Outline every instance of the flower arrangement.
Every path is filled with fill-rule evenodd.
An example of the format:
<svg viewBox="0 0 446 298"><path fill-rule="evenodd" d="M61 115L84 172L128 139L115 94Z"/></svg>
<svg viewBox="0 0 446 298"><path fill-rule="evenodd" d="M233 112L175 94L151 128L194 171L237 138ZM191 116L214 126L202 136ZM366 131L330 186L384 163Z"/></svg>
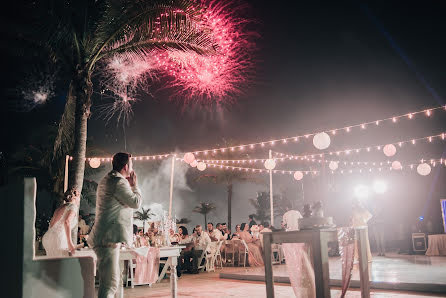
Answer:
<svg viewBox="0 0 446 298"><path fill-rule="evenodd" d="M259 237L260 230L258 225L254 225L249 229L251 230L251 234L256 238L260 238Z"/></svg>

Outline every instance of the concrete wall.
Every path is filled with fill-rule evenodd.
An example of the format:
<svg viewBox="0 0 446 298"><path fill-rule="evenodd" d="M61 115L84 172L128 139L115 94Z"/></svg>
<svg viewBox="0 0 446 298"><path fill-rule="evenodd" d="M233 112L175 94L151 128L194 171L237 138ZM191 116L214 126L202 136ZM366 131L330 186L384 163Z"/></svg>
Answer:
<svg viewBox="0 0 446 298"><path fill-rule="evenodd" d="M7 262L9 268L8 272L12 274L11 284L7 285L7 297L24 297L28 298L35 297L59 297L94 297L94 278L95 270L93 258L89 257L75 257L59 258L35 257L34 247L35 231L34 226L36 211L35 213L36 185L35 178L25 178L23 184L8 186L0 191L0 195L3 200L8 201L7 208L11 211L8 218L12 219L15 229L13 239L17 244L14 251L9 250Z"/></svg>

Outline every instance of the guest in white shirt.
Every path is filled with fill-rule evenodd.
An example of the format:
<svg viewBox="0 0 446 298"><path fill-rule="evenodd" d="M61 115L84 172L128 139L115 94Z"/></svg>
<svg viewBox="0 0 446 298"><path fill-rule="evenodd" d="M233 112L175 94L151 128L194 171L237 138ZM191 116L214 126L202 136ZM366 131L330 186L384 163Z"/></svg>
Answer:
<svg viewBox="0 0 446 298"><path fill-rule="evenodd" d="M263 247L263 233L268 232L272 232L272 230L270 228L269 222L263 222L263 223L259 225L259 232L260 230L259 238L261 243L262 249Z"/></svg>
<svg viewBox="0 0 446 298"><path fill-rule="evenodd" d="M302 216L300 212L296 210L290 210L289 206L288 208L287 206L287 211L283 216L283 224L285 227L287 232L288 231L292 231L299 230L299 225L298 220L303 217Z"/></svg>
<svg viewBox="0 0 446 298"><path fill-rule="evenodd" d="M195 246L191 250L184 253L184 263L188 273L198 274L198 265L199 258L202 254L204 250L210 253L210 248L211 240L208 234L202 230L201 225L197 225L193 234L189 237L179 242L183 244L192 242ZM190 261L191 257L193 260L191 265Z"/></svg>

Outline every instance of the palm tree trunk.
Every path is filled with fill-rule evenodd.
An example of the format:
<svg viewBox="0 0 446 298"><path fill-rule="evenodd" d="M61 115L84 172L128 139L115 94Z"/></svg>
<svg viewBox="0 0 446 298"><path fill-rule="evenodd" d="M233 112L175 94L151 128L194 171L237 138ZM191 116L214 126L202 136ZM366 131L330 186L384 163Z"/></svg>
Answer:
<svg viewBox="0 0 446 298"><path fill-rule="evenodd" d="M207 213L205 213L204 216L205 223L203 227L204 232L207 228Z"/></svg>
<svg viewBox="0 0 446 298"><path fill-rule="evenodd" d="M228 198L227 196L228 202L228 229L231 230L232 230L231 222L232 220L232 199L233 189L233 185L232 183L227 185L227 192Z"/></svg>
<svg viewBox="0 0 446 298"><path fill-rule="evenodd" d="M91 98L92 90L92 84L90 76L86 71L80 71L75 77L73 81L74 94L76 101L74 137L74 144L72 154L73 159L71 163L69 175L69 188L74 187L81 191L83 184L85 165L87 133L87 121L90 115Z"/></svg>
<svg viewBox="0 0 446 298"><path fill-rule="evenodd" d="M146 222L144 219L143 224L143 233L145 233L145 222Z"/></svg>

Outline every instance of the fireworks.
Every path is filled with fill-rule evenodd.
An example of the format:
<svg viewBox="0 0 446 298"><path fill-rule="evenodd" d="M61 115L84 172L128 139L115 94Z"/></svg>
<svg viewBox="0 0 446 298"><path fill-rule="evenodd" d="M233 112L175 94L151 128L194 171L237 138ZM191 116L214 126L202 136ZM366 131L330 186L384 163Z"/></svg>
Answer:
<svg viewBox="0 0 446 298"><path fill-rule="evenodd" d="M35 73L30 75L30 79L26 78L18 89L19 93L23 99L21 106L26 110L31 110L45 103L54 96L54 84L55 80L54 76L35 71Z"/></svg>
<svg viewBox="0 0 446 298"><path fill-rule="evenodd" d="M115 113L125 113L131 111L131 103L134 102L136 92L143 87L145 92L155 79L162 79L166 88L172 88L172 98L184 104L191 102L226 104L235 102L236 96L242 93L244 89L251 82L253 73L253 63L252 58L255 47L253 40L257 36L248 30L249 21L236 16L241 11L241 7L234 7L233 3L224 1L198 1L190 9L194 12L188 20L191 29L187 36L206 33L206 41L198 44L203 44L212 50L199 54L190 49L174 47L166 47L146 52L145 55L118 54L105 61L105 71L106 77L104 85L118 97L117 102L108 111L104 110L110 118ZM184 30L184 27L176 27L175 19L167 13L163 13L156 19L151 37L155 41L164 40L169 43L169 38L175 39L179 33L174 30ZM131 34L127 39L113 44L112 49L132 39ZM167 25L171 32L164 34ZM184 12L174 11L179 14Z"/></svg>

